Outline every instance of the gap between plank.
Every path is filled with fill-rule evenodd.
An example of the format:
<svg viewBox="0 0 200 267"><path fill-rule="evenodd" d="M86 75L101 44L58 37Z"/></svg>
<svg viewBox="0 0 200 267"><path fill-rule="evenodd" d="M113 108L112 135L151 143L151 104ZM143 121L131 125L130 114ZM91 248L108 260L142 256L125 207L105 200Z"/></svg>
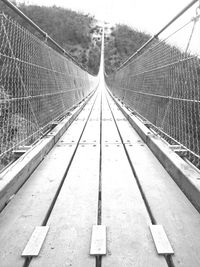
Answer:
<svg viewBox="0 0 200 267"><path fill-rule="evenodd" d="M106 94L106 99L110 110L115 124L123 146L125 152L131 168L134 176L142 197L145 204L145 206L149 215L152 225L156 225L157 224L156 220L153 215L149 204L145 194L143 190L137 175L131 160L128 152L124 143L123 138L120 131L113 113L109 102L108 99L107 95ZM171 267L175 267L172 260L171 255L164 255L164 257L168 266Z"/></svg>
<svg viewBox="0 0 200 267"><path fill-rule="evenodd" d="M97 95L95 98L94 103L93 103L90 111L84 126L77 143L74 151L71 158L66 170L64 174L60 184L58 188L51 204L49 208L42 224L42 226L46 226L48 220L50 216L55 204L59 194L61 190L68 173L71 165L76 153L82 137L88 122L93 109L97 99L98 95L98 92ZM27 257L24 263L23 267L27 267L29 266L32 259L32 257Z"/></svg>
<svg viewBox="0 0 200 267"><path fill-rule="evenodd" d="M118 126L109 102L107 97L106 95L106 99L110 110L116 127L122 144L128 160L130 166L137 183L139 189L142 196L143 200L145 204L145 206L149 215L151 222L153 225L156 224L156 221L152 213L148 202L146 197L139 180L135 171L134 167L132 163L128 152L124 143L124 141Z"/></svg>
<svg viewBox="0 0 200 267"><path fill-rule="evenodd" d="M102 221L102 91L101 91L100 108L100 149L99 166L99 182L98 199L98 212L97 225L101 225ZM102 258L99 254L97 257L96 255L96 267L101 267Z"/></svg>

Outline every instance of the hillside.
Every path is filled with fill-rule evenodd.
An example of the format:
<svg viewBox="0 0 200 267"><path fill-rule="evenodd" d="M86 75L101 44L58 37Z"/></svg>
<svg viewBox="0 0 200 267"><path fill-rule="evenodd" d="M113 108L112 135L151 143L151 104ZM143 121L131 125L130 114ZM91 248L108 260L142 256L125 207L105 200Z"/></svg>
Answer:
<svg viewBox="0 0 200 267"><path fill-rule="evenodd" d="M53 38L81 64L89 71L94 74L98 73L100 58L101 36L101 30L102 24L96 20L93 16L86 14L78 13L69 9L66 9L54 6L55 7L48 7L32 5L19 4L18 7L29 17ZM120 65L144 43L151 37L148 34L138 31L126 25L121 24L117 25L110 25L106 22L105 27L105 65L106 73L111 73L117 69ZM0 10L2 10L11 17L18 21L22 25L30 30L34 34L40 38L39 34L29 25L22 19L8 8L0 1Z"/></svg>
<svg viewBox="0 0 200 267"><path fill-rule="evenodd" d="M91 16L87 14L78 13L74 11L68 9L60 8L55 6L51 7L46 7L42 6L19 4L18 7L30 18L46 32L67 51L81 64L92 73L97 74L99 65L100 57L100 39L93 36L99 36L100 32L99 27L96 23L96 20ZM31 26L12 11L8 8L0 1L0 10L10 17L14 18L16 20L22 25L34 34L40 38L41 37L36 30L31 27ZM16 4L14 0L14 4Z"/></svg>
<svg viewBox="0 0 200 267"><path fill-rule="evenodd" d="M105 43L105 69L107 74L109 74L116 70L122 63L142 46L151 36L142 32L135 30L128 26L126 25L120 24L113 27L111 28L111 32L108 32L108 34L106 34Z"/></svg>

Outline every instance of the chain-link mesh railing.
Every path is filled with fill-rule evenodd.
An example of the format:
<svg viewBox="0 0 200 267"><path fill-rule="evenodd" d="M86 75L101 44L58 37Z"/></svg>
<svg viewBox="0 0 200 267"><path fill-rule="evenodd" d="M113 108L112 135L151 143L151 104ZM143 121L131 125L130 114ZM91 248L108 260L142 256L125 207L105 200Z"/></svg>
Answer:
<svg viewBox="0 0 200 267"><path fill-rule="evenodd" d="M9 163L12 158L13 149L33 144L48 129L52 122L64 115L71 108L89 94L95 87L97 79L82 69L69 59L54 50L29 32L14 21L1 14L0 17L0 169Z"/></svg>
<svg viewBox="0 0 200 267"><path fill-rule="evenodd" d="M200 167L200 65L199 50L200 46L198 33L200 29L199 24L199 12L197 12L194 18L190 17L189 22L183 22L183 18L175 23L168 29L168 33L164 32L166 38L155 38L147 48L133 58L115 73L106 77L106 81L108 86L112 92L143 119L149 123L157 131L172 145L177 144L186 150L186 155L190 161L198 167ZM165 34L169 34L167 38Z"/></svg>

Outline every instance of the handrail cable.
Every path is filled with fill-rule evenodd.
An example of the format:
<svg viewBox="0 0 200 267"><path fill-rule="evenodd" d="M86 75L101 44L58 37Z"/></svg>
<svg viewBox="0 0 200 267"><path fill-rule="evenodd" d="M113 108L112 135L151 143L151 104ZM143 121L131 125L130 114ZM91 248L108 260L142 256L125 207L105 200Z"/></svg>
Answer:
<svg viewBox="0 0 200 267"><path fill-rule="evenodd" d="M95 76L94 74L93 74L84 67L78 62L63 48L53 39L34 22L27 16L16 6L8 0L0 0L3 2L16 13L27 22L41 34L45 39L45 41L49 41L61 52L74 63L80 67L82 69L92 75Z"/></svg>
<svg viewBox="0 0 200 267"><path fill-rule="evenodd" d="M174 22L190 8L197 2L199 2L199 0L194 0L191 2L176 15L173 19L162 28L159 32L154 35L145 43L134 53L126 60L123 62L121 66L118 67L116 71L117 71L123 68L134 58L145 48L154 40L165 30Z"/></svg>

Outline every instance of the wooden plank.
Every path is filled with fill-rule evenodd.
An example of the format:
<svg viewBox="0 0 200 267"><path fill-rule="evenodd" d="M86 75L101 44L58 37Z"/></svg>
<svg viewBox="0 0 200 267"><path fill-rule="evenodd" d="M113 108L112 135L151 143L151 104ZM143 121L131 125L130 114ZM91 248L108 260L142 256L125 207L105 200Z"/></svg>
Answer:
<svg viewBox="0 0 200 267"><path fill-rule="evenodd" d="M130 144L126 144L126 148L144 193L146 197L152 213L157 223L163 225L166 230L173 248L175 249L175 254L172 258L173 264L176 266L192 266L196 267L200 266L200 259L198 249L200 246L200 228L198 227L200 224L200 216L198 212L170 176L143 141L141 138L139 142L134 142ZM138 135L133 128L131 133L127 127L127 131L138 140ZM188 172L188 176L190 176L189 172L184 163L182 165L185 171ZM122 132L122 127L119 121L117 123L120 130ZM179 171L176 172L177 179L179 179ZM116 118L118 117L117 111L115 114ZM157 142L155 137L151 139ZM175 160L173 154L171 160ZM126 130L123 124L123 131ZM185 183L183 179L181 183ZM171 167L170 164L167 169Z"/></svg>
<svg viewBox="0 0 200 267"><path fill-rule="evenodd" d="M114 121L105 97L105 94L103 94L102 97L102 130L103 128L102 135L102 142L105 143L121 143L121 141L116 128L115 125Z"/></svg>
<svg viewBox="0 0 200 267"><path fill-rule="evenodd" d="M61 266L65 265L70 266L95 266L95 259L89 256L89 242L91 226L97 222L98 193L99 177L99 162L100 150L99 145L95 144L80 143L77 151L61 190L58 196L54 207L47 223L51 227L42 251L40 257L31 262L30 266L50 266L54 265ZM99 141L100 129L100 124L97 120L96 122L97 131L93 132L93 138ZM91 132L86 129L91 126L89 121L84 131L83 135L86 140L90 140ZM89 119L95 117L100 111L94 108Z"/></svg>
<svg viewBox="0 0 200 267"><path fill-rule="evenodd" d="M5 245L1 247L0 254L1 266L10 266L21 267L24 263L24 259L20 255L36 225L42 225L45 218L50 208L59 186L73 155L76 146L72 141L75 133L72 124L68 129L68 130L41 163L35 171L21 188L9 204L5 208L0 215L0 243ZM86 120L86 114L89 114L90 110L91 109L85 108L79 118ZM79 129L79 137L83 128L84 124L83 120L79 120L82 126ZM76 138L79 138L76 133ZM77 126L75 126L75 127L77 131Z"/></svg>
<svg viewBox="0 0 200 267"><path fill-rule="evenodd" d="M99 146L93 146L93 144L81 144L78 149L61 190L47 224L51 226L39 258L34 258L31 262L30 267L37 266L37 267L50 266L80 266L95 267L95 258L89 255L91 226L97 223L98 192L99 178Z"/></svg>
<svg viewBox="0 0 200 267"><path fill-rule="evenodd" d="M0 175L0 212L5 206L5 205L9 199L22 185L28 178L29 176L40 163L44 157L50 150L53 147L54 143L53 137L47 137L38 143L36 147L33 150L29 151L20 158L15 162L7 169Z"/></svg>
<svg viewBox="0 0 200 267"><path fill-rule="evenodd" d="M88 122L87 125L87 126L80 141L80 143L85 143L98 144L100 143L100 108L101 98L101 94L99 93L94 106Z"/></svg>
<svg viewBox="0 0 200 267"><path fill-rule="evenodd" d="M111 144L109 145L104 145L102 149L102 218L102 224L107 225L107 256L102 258L102 266L106 267L115 266L143 266L147 267L158 266L167 266L164 257L158 256L155 250L151 235L148 228L150 221L145 205L128 162L122 145Z"/></svg>
<svg viewBox="0 0 200 267"><path fill-rule="evenodd" d="M14 155L15 159L17 159L25 153L30 149L33 147L31 146L19 146L18 148L12 151L13 155Z"/></svg>
<svg viewBox="0 0 200 267"><path fill-rule="evenodd" d="M4 207L5 205L13 194L19 189L28 178L35 169L40 163L48 152L51 150L54 145L63 134L72 122L78 115L88 102L94 94L91 94L83 103L74 110L72 112L71 116L66 118L45 137L37 143L35 147L26 153L10 166L6 170L0 174L0 212Z"/></svg>
<svg viewBox="0 0 200 267"><path fill-rule="evenodd" d="M91 240L90 255L95 255L97 256L102 255L106 255L106 226L104 225L94 225L92 228L92 236Z"/></svg>
<svg viewBox="0 0 200 267"><path fill-rule="evenodd" d="M155 155L181 189L200 213L200 185L199 172L185 160L181 159L178 155L169 149L159 137L157 137L143 125L141 121L138 120L135 116L131 116L131 113L125 108L115 99L118 106L125 116L130 122L133 127Z"/></svg>
<svg viewBox="0 0 200 267"><path fill-rule="evenodd" d="M171 243L175 251L175 254L172 258L175 265L186 266L193 266L195 267L200 266L200 258L196 247L200 247L200 229L196 226L200 224L200 215L184 194L176 184L160 163L146 146L144 143L142 146L139 144L134 144L131 146L127 145L127 149L137 175L145 194L153 214L157 222L158 223L164 226L168 234Z"/></svg>
<svg viewBox="0 0 200 267"><path fill-rule="evenodd" d="M115 116L115 118L117 125L120 124L120 132L123 137L123 143L130 144L140 142L141 138L140 139L139 135L132 135L133 129L131 125L123 114L119 109L117 105L111 99L109 95L107 93L106 96L109 102L111 110L112 110Z"/></svg>
<svg viewBox="0 0 200 267"><path fill-rule="evenodd" d="M150 219L146 208L132 171L128 161L122 144L108 144L104 143L102 147L102 224L107 225L107 248L108 252L107 256L102 258L102 266L106 267L115 266L119 267L124 266L160 266L167 266L164 257L157 255L148 226L150 223ZM102 127L103 131L106 130L104 126L105 121L102 121ZM107 131L104 133L106 138ZM117 127L113 124L115 128Z"/></svg>
<svg viewBox="0 0 200 267"><path fill-rule="evenodd" d="M69 127L67 131L66 131L64 136L59 139L60 144L61 143L70 144L76 144L78 141L80 137L80 132L82 131L89 114L89 113L91 110L93 103L93 101L91 101L83 110L75 120L71 126L73 127Z"/></svg>
<svg viewBox="0 0 200 267"><path fill-rule="evenodd" d="M130 123L134 128L142 139L142 140L146 141L147 137L150 135L152 135L152 133L139 119L135 116L135 112L133 111L128 110L125 106L123 106L117 98L113 96L113 95L109 89L108 88L108 93L110 97L114 100L118 107L125 117ZM136 126L135 121L137 121L137 125Z"/></svg>
<svg viewBox="0 0 200 267"><path fill-rule="evenodd" d="M150 230L156 247L158 254L165 255L170 254L170 255L174 254L174 252L169 241L162 225L150 225Z"/></svg>
<svg viewBox="0 0 200 267"><path fill-rule="evenodd" d="M47 233L49 229L49 226L36 226L34 230L25 248L22 253L22 255L23 257L38 256L41 248L46 237Z"/></svg>
<svg viewBox="0 0 200 267"><path fill-rule="evenodd" d="M72 156L76 145L68 145L62 146L57 146L50 152L23 186L5 208L0 215L0 243L5 245L1 247L0 256L2 266L11 266L20 267L23 265L24 259L20 256L36 225L42 225L46 215L49 209Z"/></svg>

